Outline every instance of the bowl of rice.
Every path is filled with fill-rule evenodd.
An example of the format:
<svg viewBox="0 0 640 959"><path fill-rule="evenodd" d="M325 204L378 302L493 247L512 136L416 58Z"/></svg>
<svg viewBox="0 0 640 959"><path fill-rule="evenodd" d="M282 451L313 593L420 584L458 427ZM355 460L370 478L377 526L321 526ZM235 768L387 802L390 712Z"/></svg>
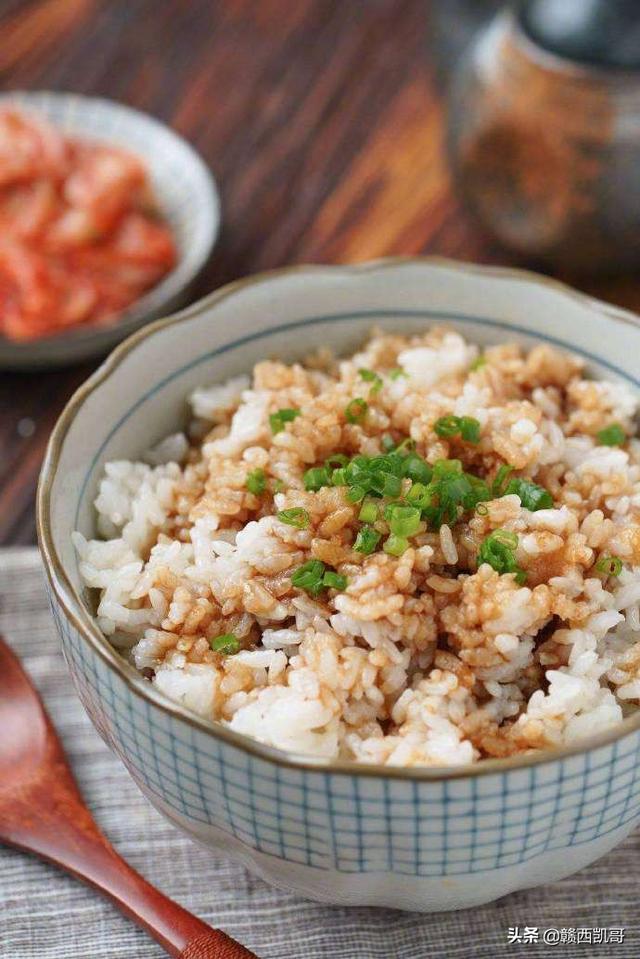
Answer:
<svg viewBox="0 0 640 959"><path fill-rule="evenodd" d="M38 528L54 615L76 688L95 726L154 805L192 837L238 858L266 880L322 901L431 911L468 907L569 875L613 848L640 820L640 444L637 433L639 319L533 274L424 259L396 259L353 267L298 267L239 281L127 339L74 395L52 434L38 493Z"/></svg>

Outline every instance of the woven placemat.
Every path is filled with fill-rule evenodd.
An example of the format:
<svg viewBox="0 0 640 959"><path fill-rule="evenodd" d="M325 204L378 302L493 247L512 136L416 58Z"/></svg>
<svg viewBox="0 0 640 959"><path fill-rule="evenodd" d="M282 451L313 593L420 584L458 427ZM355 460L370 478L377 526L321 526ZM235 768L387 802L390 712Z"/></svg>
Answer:
<svg viewBox="0 0 640 959"><path fill-rule="evenodd" d="M504 956L548 956L556 952L566 958L606 956L634 959L640 955L640 919L638 915L640 840L638 832L601 861L566 881L512 895L485 908L429 916L378 909L325 907L273 889L241 867L192 843L157 813L138 790L122 765L98 737L75 695L58 644L44 592L39 556L34 549L0 550L0 629L23 661L40 690L69 755L85 797L99 824L126 859L164 892L212 924L220 926L263 958L344 959L493 959ZM158 959L165 953L96 893L37 859L0 846L0 956L5 959ZM623 943L604 942L606 930L625 928Z"/></svg>

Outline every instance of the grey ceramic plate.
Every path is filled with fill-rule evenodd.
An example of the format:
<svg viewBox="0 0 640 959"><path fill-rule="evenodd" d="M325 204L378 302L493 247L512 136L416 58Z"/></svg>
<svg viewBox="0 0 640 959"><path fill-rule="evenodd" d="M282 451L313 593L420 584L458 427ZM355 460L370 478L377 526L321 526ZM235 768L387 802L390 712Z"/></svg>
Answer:
<svg viewBox="0 0 640 959"><path fill-rule="evenodd" d="M151 319L170 312L186 301L190 286L208 259L218 233L220 224L220 206L218 192L211 173L194 149L171 129L149 116L117 102L73 94L46 92L16 92L0 96L0 107L12 102L22 108L42 114L57 127L71 134L122 146L137 154L146 165L157 201L174 232L179 254L178 264L162 281L136 302L111 327L81 326L58 335L27 343L14 343L0 335L0 368L11 369L60 365L106 353L112 346Z"/></svg>

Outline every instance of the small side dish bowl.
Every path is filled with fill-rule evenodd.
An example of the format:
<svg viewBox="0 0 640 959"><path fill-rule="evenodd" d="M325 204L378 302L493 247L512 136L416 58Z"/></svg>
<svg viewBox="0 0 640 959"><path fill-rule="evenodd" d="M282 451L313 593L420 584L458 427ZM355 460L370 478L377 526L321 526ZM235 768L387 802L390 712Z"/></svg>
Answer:
<svg viewBox="0 0 640 959"><path fill-rule="evenodd" d="M18 91L0 95L0 107L10 106L40 115L64 133L121 147L137 155L145 165L157 204L172 230L178 250L178 263L162 280L128 308L110 325L82 325L58 334L23 343L13 342L0 335L0 368L11 369L52 366L78 361L103 354L146 322L174 310L185 302L191 285L208 260L220 227L220 203L217 189L210 171L195 150L178 134L154 118L118 102L69 93L48 91L34 92Z"/></svg>
<svg viewBox="0 0 640 959"><path fill-rule="evenodd" d="M640 347L640 320L533 274L468 266L435 260L390 260L357 267L300 267L251 278L226 287L180 313L142 330L121 345L70 401L51 438L38 492L38 528L54 615L76 688L95 726L154 805L193 838L236 857L268 881L325 902L433 911L475 906L515 890L557 880L578 871L619 843L640 820L640 711L578 745L455 768L398 768L319 760L271 748L219 724L209 723L166 698L119 656L97 628L71 543L71 532L94 533L93 499L106 460L135 457L185 421L185 396L199 383L220 381L248 370L258 359L273 355L288 360L305 355L314 344L328 344L339 354L355 347L373 325L410 332L444 321L483 345L512 339L528 346L548 342L582 355L594 375L640 387L636 358Z"/></svg>

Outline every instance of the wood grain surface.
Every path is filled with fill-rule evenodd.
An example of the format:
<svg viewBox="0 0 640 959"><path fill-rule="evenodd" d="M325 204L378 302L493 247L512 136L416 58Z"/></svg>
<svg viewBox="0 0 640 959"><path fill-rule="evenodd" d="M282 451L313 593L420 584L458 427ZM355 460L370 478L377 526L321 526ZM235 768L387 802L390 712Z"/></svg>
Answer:
<svg viewBox="0 0 640 959"><path fill-rule="evenodd" d="M463 0L208 0L0 0L0 88L65 89L119 99L156 115L188 138L199 150L218 178L223 204L223 230L213 259L197 290L198 296L233 278L272 267L301 262L354 262L389 254L434 253L478 262L513 263L468 219L452 192L443 149L444 104L440 79L453 58L446 46L448 10L455 19L450 28L457 45L464 34ZM0 374L0 544L35 542L33 501L38 472L48 435L63 404L93 367L87 365L48 373ZM640 308L640 277L590 284L583 279L576 283L603 298ZM478 8L487 0L470 0L471 19L477 20Z"/></svg>

